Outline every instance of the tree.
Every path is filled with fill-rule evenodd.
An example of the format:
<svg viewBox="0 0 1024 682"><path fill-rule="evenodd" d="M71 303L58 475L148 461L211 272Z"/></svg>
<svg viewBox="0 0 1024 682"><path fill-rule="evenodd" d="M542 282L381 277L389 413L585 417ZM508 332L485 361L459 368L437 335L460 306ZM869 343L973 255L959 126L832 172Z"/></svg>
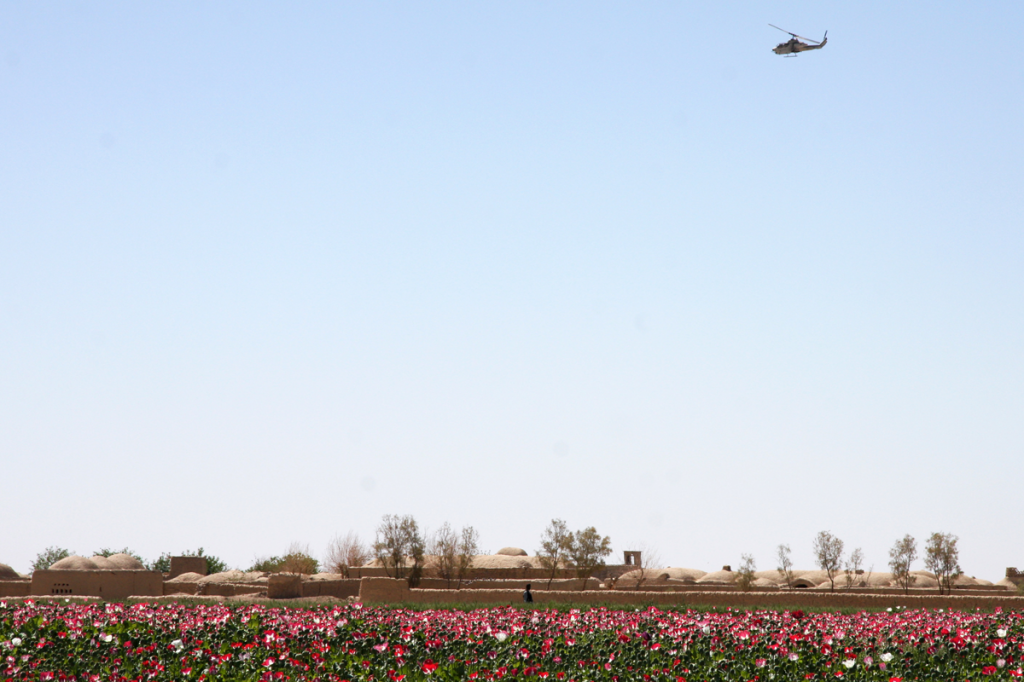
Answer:
<svg viewBox="0 0 1024 682"><path fill-rule="evenodd" d="M839 570L842 563L842 557L844 544L842 540L834 536L828 531L820 531L813 542L813 549L819 568L827 573L830 583L830 590L834 592L835 575Z"/></svg>
<svg viewBox="0 0 1024 682"><path fill-rule="evenodd" d="M145 566L148 563L138 554L126 547L119 550L114 550L107 548L101 549L93 553L93 556L109 557L115 554L125 554L134 558Z"/></svg>
<svg viewBox="0 0 1024 682"><path fill-rule="evenodd" d="M863 572L862 567L864 560L863 552L860 548L856 548L851 553L845 564L845 582L848 589L853 587L855 583L857 575Z"/></svg>
<svg viewBox="0 0 1024 682"><path fill-rule="evenodd" d="M350 578L350 569L360 567L367 563L370 557L370 552L355 532L350 531L343 537L335 536L329 543L325 559L325 566L330 573L340 574L346 578Z"/></svg>
<svg viewBox="0 0 1024 682"><path fill-rule="evenodd" d="M447 580L449 589L452 580L456 574L456 568L459 549L459 537L446 521L431 537L427 553L433 557L433 561L440 578Z"/></svg>
<svg viewBox="0 0 1024 682"><path fill-rule="evenodd" d="M458 549L455 567L455 571L458 582L457 587L461 587L461 582L467 578L472 567L475 556L481 553L479 545L479 533L471 526L467 526L462 528L458 544Z"/></svg>
<svg viewBox="0 0 1024 682"><path fill-rule="evenodd" d="M958 537L952 534L934 533L928 539L925 549L926 553L924 561L926 569L934 573L939 582L940 594L952 592L953 583L962 573L958 560L959 552L957 547Z"/></svg>
<svg viewBox="0 0 1024 682"><path fill-rule="evenodd" d="M897 540L889 552L889 567L898 586L904 588L905 594L909 592L909 588L916 580L916 576L911 575L910 570L912 564L917 558L917 546L916 541L910 534L906 534L901 540Z"/></svg>
<svg viewBox="0 0 1024 682"><path fill-rule="evenodd" d="M777 548L777 559L778 563L777 570L783 580L785 580L787 587L792 587L793 578L792 569L791 552L790 547L786 544L780 544Z"/></svg>
<svg viewBox="0 0 1024 682"><path fill-rule="evenodd" d="M269 573L279 573L282 565L284 561L284 557L275 555L269 557L263 556L255 557L252 564L248 569L248 572Z"/></svg>
<svg viewBox="0 0 1024 682"><path fill-rule="evenodd" d="M570 561L576 569L576 576L581 582L581 590L585 590L587 581L597 570L605 565L604 558L611 554L610 538L607 536L601 537L593 526L572 534L568 552Z"/></svg>
<svg viewBox="0 0 1024 682"><path fill-rule="evenodd" d="M51 565L62 559L72 555L73 553L66 549L60 547L52 546L37 554L32 566L33 571L49 569Z"/></svg>
<svg viewBox="0 0 1024 682"><path fill-rule="evenodd" d="M387 575L399 578L404 577L406 564L410 563L408 580L411 586L417 586L422 575L426 543L414 518L410 515L400 517L396 515L385 515L377 529L373 549L374 556L385 569Z"/></svg>
<svg viewBox="0 0 1024 682"><path fill-rule="evenodd" d="M227 564L218 557L211 555L206 555L202 546L197 551L187 550L174 556L189 556L202 557L207 560L207 574L210 575L228 570ZM169 553L163 553L159 558L150 565L150 570L159 571L165 573L170 573L170 560L172 555Z"/></svg>
<svg viewBox="0 0 1024 682"><path fill-rule="evenodd" d="M411 528L409 532L409 557L411 561L409 576L408 580L410 587L414 587L418 586L422 577L425 561L425 548L426 542L414 520L409 516L408 518L411 522Z"/></svg>
<svg viewBox="0 0 1024 682"><path fill-rule="evenodd" d="M755 579L756 563L752 555L748 554L741 554L742 562L738 571L737 583L742 591L748 591L752 589Z"/></svg>
<svg viewBox="0 0 1024 682"><path fill-rule="evenodd" d="M542 536L541 548L535 552L541 565L549 573L548 590L559 569L563 567L569 558L569 552L572 542L572 533L568 531L567 524L562 519L552 519Z"/></svg>

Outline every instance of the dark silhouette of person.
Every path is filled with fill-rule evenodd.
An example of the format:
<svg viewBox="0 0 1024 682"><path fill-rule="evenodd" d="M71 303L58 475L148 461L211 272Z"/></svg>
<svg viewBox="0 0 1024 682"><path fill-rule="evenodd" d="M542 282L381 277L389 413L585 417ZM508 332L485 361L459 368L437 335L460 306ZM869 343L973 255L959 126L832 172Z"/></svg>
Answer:
<svg viewBox="0 0 1024 682"><path fill-rule="evenodd" d="M529 603L533 603L533 596L531 592L531 585L527 583L525 590L523 594L523 598L524 602Z"/></svg>

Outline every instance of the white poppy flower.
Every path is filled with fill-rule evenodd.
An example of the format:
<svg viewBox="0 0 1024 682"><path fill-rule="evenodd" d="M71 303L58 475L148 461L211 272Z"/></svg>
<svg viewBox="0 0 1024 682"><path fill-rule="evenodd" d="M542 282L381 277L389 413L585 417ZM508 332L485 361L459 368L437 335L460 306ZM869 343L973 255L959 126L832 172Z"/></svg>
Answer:
<svg viewBox="0 0 1024 682"><path fill-rule="evenodd" d="M884 662L888 663L889 662L893 659L893 655L890 652L886 652L880 655L880 659Z"/></svg>

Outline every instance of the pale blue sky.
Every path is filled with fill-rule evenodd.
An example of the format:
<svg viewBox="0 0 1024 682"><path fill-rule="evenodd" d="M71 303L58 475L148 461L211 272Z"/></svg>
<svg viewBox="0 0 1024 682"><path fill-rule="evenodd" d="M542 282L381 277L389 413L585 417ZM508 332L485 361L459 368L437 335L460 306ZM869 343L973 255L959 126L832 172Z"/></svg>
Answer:
<svg viewBox="0 0 1024 682"><path fill-rule="evenodd" d="M1024 3L824 2L496 3L5 3L0 6L0 451L6 514L0 560L24 572L42 548L58 544L83 553L126 545L147 557L202 546L241 568L298 540L320 554L333 534L355 530L368 539L383 513L412 513L426 526L474 524L488 549L517 544L532 552L552 516L609 534L617 551L645 541L669 564L715 570L748 552L770 569L777 543L790 543L798 567L810 567L813 535L830 529L884 571L889 546L905 533L956 532L966 573L998 581L1006 566L1024 566L1019 527L1024 439L1024 48ZM786 38L767 23L830 42L823 50L786 60L770 50Z"/></svg>

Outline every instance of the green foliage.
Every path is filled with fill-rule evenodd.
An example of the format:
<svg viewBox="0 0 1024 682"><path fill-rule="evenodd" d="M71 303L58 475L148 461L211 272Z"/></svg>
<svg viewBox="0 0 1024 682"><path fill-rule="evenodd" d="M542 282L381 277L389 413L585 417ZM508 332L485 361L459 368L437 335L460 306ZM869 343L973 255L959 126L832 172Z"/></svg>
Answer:
<svg viewBox="0 0 1024 682"><path fill-rule="evenodd" d="M187 556L202 557L207 560L207 574L213 574L223 572L228 570L227 564L218 557L204 554L204 548L200 547L198 550L194 551L187 550L172 556ZM165 573L170 572L170 561L172 554L168 553L163 553L160 557L149 566L151 570L159 571Z"/></svg>
<svg viewBox="0 0 1024 682"><path fill-rule="evenodd" d="M451 588L451 581L455 577L459 542L459 537L452 528L450 524L446 521L434 534L428 547L428 553L432 558L433 563L439 577L448 581L448 587Z"/></svg>
<svg viewBox="0 0 1024 682"><path fill-rule="evenodd" d="M420 531L417 523L411 515L400 517L396 515L385 515L376 530L375 541L372 547L374 556L385 569L388 575L398 578L403 577L407 562L411 563L408 577L411 586L415 587L421 578L425 556L426 541Z"/></svg>
<svg viewBox="0 0 1024 682"><path fill-rule="evenodd" d="M319 572L319 561L303 552L291 552L283 556L275 556L257 559L249 570L257 572L284 573L297 573L310 575Z"/></svg>
<svg viewBox="0 0 1024 682"><path fill-rule="evenodd" d="M826 571L830 581L831 591L834 591L835 575L841 567L844 544L842 540L834 536L828 531L820 531L813 542L813 549L819 569Z"/></svg>
<svg viewBox="0 0 1024 682"><path fill-rule="evenodd" d="M558 570L568 561L570 548L572 543L572 533L568 530L566 522L560 519L553 519L545 530L542 540L540 549L535 552L542 567L549 572L548 589Z"/></svg>
<svg viewBox="0 0 1024 682"><path fill-rule="evenodd" d="M479 544L479 533L471 526L462 527L458 545L455 570L461 587L461 581L467 578L473 563L474 557L481 552Z"/></svg>
<svg viewBox="0 0 1024 682"><path fill-rule="evenodd" d="M785 581L787 587L792 587L793 579L791 553L790 547L786 544L780 544L777 548L777 557L778 563L777 570L780 575Z"/></svg>
<svg viewBox="0 0 1024 682"><path fill-rule="evenodd" d="M466 579L472 566L474 556L479 553L479 534L472 526L463 527L458 535L446 521L434 534L428 547L427 553L432 557L433 565L440 578L447 580L450 588L452 579L458 579L460 586L462 580Z"/></svg>
<svg viewBox="0 0 1024 682"><path fill-rule="evenodd" d="M573 533L568 552L570 561L576 569L577 577L581 582L581 590L586 589L586 582L597 570L605 565L604 558L611 554L610 538L606 536L600 536L595 527L589 527L583 530Z"/></svg>
<svg viewBox="0 0 1024 682"><path fill-rule="evenodd" d="M93 556L99 556L108 557L117 554L126 554L136 559L145 566L148 564L141 556L126 547L118 550L113 550L108 548L104 548L93 553Z"/></svg>
<svg viewBox="0 0 1024 682"><path fill-rule="evenodd" d="M951 593L954 581L963 573L959 565L958 537L952 534L944 533L934 533L929 537L925 548L926 552L924 561L926 569L934 573L939 582L940 593Z"/></svg>
<svg viewBox="0 0 1024 682"><path fill-rule="evenodd" d="M284 561L283 557L277 556L263 557L255 559L253 564L249 567L248 571L253 572L268 572L273 573L280 572L280 567Z"/></svg>
<svg viewBox="0 0 1024 682"><path fill-rule="evenodd" d="M890 559L889 564L890 569L898 586L902 587L907 594L911 585L916 581L916 577L910 574L912 563L917 559L917 546L916 541L910 534L906 534L903 539L897 540L889 552Z"/></svg>
<svg viewBox="0 0 1024 682"><path fill-rule="evenodd" d="M846 562L845 571L845 584L848 589L854 587L857 580L857 576L863 574L862 566L864 562L864 555L861 548L856 548L850 554Z"/></svg>
<svg viewBox="0 0 1024 682"><path fill-rule="evenodd" d="M752 555L748 554L742 554L742 562L738 570L737 583L741 590L748 591L752 589L755 579L756 564Z"/></svg>
<svg viewBox="0 0 1024 682"><path fill-rule="evenodd" d="M284 558L280 568L280 572L297 573L311 575L319 572L319 561L306 553L300 552L287 553Z"/></svg>
<svg viewBox="0 0 1024 682"><path fill-rule="evenodd" d="M37 554L32 566L33 571L38 570L46 570L54 563L62 559L72 555L72 552L64 548L52 546Z"/></svg>

